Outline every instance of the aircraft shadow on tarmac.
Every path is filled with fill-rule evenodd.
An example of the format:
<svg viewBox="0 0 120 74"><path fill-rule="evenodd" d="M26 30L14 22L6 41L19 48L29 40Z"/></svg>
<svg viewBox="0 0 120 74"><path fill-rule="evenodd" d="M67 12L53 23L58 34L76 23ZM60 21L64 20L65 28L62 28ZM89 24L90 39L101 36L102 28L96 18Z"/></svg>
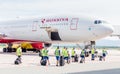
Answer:
<svg viewBox="0 0 120 74"><path fill-rule="evenodd" d="M69 74L120 74L120 68L116 68L118 69L113 69L103 70L91 71L84 72L80 72L68 73Z"/></svg>

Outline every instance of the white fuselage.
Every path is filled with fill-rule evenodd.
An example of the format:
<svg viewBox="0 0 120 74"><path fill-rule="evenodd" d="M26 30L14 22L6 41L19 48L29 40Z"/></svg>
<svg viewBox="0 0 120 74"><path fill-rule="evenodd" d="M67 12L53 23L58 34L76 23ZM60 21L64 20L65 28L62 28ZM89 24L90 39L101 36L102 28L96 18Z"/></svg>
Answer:
<svg viewBox="0 0 120 74"><path fill-rule="evenodd" d="M94 22L98 19L96 19L80 16L65 16L61 15L63 16L56 16L42 17L33 19L23 20L18 20L6 22L1 22L0 25L0 29L1 37L4 33L6 35L5 39L10 38L8 39L25 40L35 41L48 42L56 41L73 42L79 42L94 41L101 38L105 37L109 35L113 32L113 29L109 24L98 20L96 24L96 22Z"/></svg>

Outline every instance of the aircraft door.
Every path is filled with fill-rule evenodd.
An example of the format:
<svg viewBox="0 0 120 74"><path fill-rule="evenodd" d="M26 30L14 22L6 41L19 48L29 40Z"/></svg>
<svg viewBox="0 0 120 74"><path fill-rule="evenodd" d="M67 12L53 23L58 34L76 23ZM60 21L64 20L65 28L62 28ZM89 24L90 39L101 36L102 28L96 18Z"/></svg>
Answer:
<svg viewBox="0 0 120 74"><path fill-rule="evenodd" d="M32 27L32 31L37 31L37 29L38 21L33 21Z"/></svg>
<svg viewBox="0 0 120 74"><path fill-rule="evenodd" d="M72 18L70 25L70 29L73 30L77 30L78 20L80 19L76 18Z"/></svg>

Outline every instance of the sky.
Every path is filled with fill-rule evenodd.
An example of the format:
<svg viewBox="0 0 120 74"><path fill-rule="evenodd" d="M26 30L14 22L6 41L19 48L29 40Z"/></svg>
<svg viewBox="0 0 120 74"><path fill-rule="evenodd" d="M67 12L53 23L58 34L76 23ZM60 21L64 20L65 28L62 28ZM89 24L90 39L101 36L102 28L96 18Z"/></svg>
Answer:
<svg viewBox="0 0 120 74"><path fill-rule="evenodd" d="M110 23L114 25L120 25L119 18L120 20L120 0L0 0L0 21L3 20L12 19L16 19L16 17L38 17L42 15L52 14L59 13L78 13L86 15L96 16L106 20Z"/></svg>
<svg viewBox="0 0 120 74"><path fill-rule="evenodd" d="M89 15L91 16L98 17L107 21L112 25L120 25L119 18L120 20L120 0L0 0L0 21L7 20L16 19L20 18L39 17L43 15L51 14L62 13L77 13L85 15ZM115 37L111 38L110 37L108 38L104 38L109 40L110 40L110 39L115 41L116 39L118 42L119 39Z"/></svg>

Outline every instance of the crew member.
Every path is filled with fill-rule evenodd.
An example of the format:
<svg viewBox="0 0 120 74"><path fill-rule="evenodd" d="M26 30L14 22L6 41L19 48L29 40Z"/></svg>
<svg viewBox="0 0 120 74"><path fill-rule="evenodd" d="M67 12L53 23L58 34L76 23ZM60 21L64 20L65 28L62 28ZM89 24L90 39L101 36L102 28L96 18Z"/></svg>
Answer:
<svg viewBox="0 0 120 74"><path fill-rule="evenodd" d="M62 50L62 55L60 55L64 57L66 47L65 49L65 46Z"/></svg>
<svg viewBox="0 0 120 74"><path fill-rule="evenodd" d="M105 58L107 53L106 49L103 49L102 52L104 62L105 60Z"/></svg>
<svg viewBox="0 0 120 74"><path fill-rule="evenodd" d="M72 62L76 61L74 60L75 54L75 48L73 48L71 52Z"/></svg>
<svg viewBox="0 0 120 74"><path fill-rule="evenodd" d="M21 63L23 62L21 62L22 50L20 45L17 47L16 54L17 55L20 62Z"/></svg>
<svg viewBox="0 0 120 74"><path fill-rule="evenodd" d="M65 48L64 53L64 59L67 60L68 65L70 63L69 60L69 51L68 53L67 48Z"/></svg>
<svg viewBox="0 0 120 74"><path fill-rule="evenodd" d="M95 49L93 48L92 47L91 53L92 57L91 55L91 60L94 60L95 56L94 58L95 53Z"/></svg>
<svg viewBox="0 0 120 74"><path fill-rule="evenodd" d="M50 64L49 59L48 52L47 48L44 48L42 52L43 53L42 56L43 54L43 58L45 61L46 59L49 66Z"/></svg>
<svg viewBox="0 0 120 74"><path fill-rule="evenodd" d="M60 58L60 52L59 47L57 47L54 53L56 57L56 66L58 66Z"/></svg>
<svg viewBox="0 0 120 74"><path fill-rule="evenodd" d="M85 50L84 48L81 52L81 61L85 63Z"/></svg>

